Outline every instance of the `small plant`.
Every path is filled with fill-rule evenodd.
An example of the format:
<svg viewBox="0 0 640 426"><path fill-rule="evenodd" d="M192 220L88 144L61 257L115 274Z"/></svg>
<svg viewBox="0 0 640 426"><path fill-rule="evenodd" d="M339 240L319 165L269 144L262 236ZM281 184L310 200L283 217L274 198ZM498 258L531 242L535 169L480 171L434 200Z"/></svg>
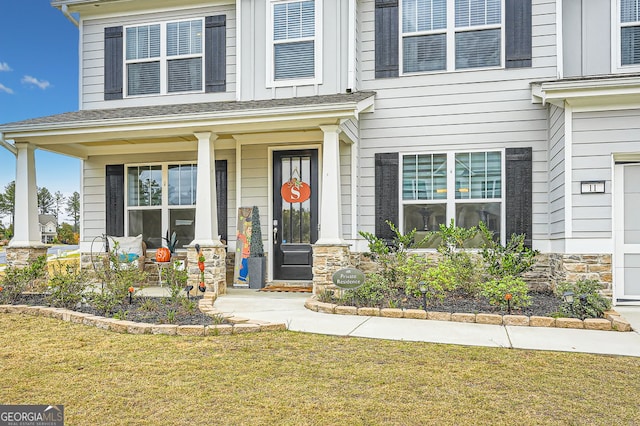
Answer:
<svg viewBox="0 0 640 426"><path fill-rule="evenodd" d="M221 314L217 313L212 315L211 318L214 325L218 325L225 324L226 322L226 318Z"/></svg>
<svg viewBox="0 0 640 426"><path fill-rule="evenodd" d="M150 298L145 298L143 302L140 304L139 309L143 311L150 312L157 312L159 309L158 303L154 300Z"/></svg>
<svg viewBox="0 0 640 426"><path fill-rule="evenodd" d="M169 230L166 230L166 236L162 238L164 239L166 243L169 250L171 254L174 254L177 247L179 240L177 240L177 236L175 230L169 237Z"/></svg>
<svg viewBox="0 0 640 426"><path fill-rule="evenodd" d="M170 324L172 324L176 322L177 312L176 310L169 310L167 313L167 322Z"/></svg>
<svg viewBox="0 0 640 426"><path fill-rule="evenodd" d="M85 291L88 285L88 279L87 272L72 265L56 262L53 266L53 274L49 281L48 287L49 293L47 297L48 303L55 307L65 308L70 309L78 305L83 299Z"/></svg>
<svg viewBox="0 0 640 426"><path fill-rule="evenodd" d="M165 269L166 275L165 277L169 287L170 295L170 300L175 302L176 301L183 297L181 294L185 287L187 283L188 279L188 272L185 268L181 267L181 263L178 261L174 261L169 267Z"/></svg>
<svg viewBox="0 0 640 426"><path fill-rule="evenodd" d="M333 303L335 300L335 294L333 290L324 289L324 290L318 292L316 296L318 301L325 303Z"/></svg>
<svg viewBox="0 0 640 426"><path fill-rule="evenodd" d="M139 269L138 267L120 263L113 251L109 254L108 259L101 268L97 268L96 272L98 277L103 282L100 290L87 295L96 309L104 315L112 314L115 309L129 298L129 287L139 286L146 281L147 274Z"/></svg>
<svg viewBox="0 0 640 426"><path fill-rule="evenodd" d="M197 306L197 302L194 300L185 298L180 301L181 308L190 314L193 314L196 310Z"/></svg>
<svg viewBox="0 0 640 426"><path fill-rule="evenodd" d="M129 312L126 310L121 309L113 315L113 318L119 320L126 320Z"/></svg>
<svg viewBox="0 0 640 426"><path fill-rule="evenodd" d="M456 288L456 272L455 267L451 261L447 259L443 259L434 266L428 266L426 262L423 258L416 256L412 256L404 266L407 277L407 281L405 293L414 297L422 297L421 286L425 286L427 290L425 295L428 300L434 299L443 300L447 291L450 291Z"/></svg>
<svg viewBox="0 0 640 426"><path fill-rule="evenodd" d="M355 289L351 289L345 290L340 300L351 302L351 305L373 307L380 306L381 302L392 292L388 282L381 274L374 273L369 275L363 285Z"/></svg>
<svg viewBox="0 0 640 426"><path fill-rule="evenodd" d="M26 291L35 284L34 282L42 280L47 276L46 266L46 256L40 256L28 266L22 268L9 266L5 269L4 276L0 278L0 287L2 287L2 291L0 291L0 303L7 303L11 304L16 302L24 291Z"/></svg>
<svg viewBox="0 0 640 426"><path fill-rule="evenodd" d="M482 284L481 295L487 298L490 304L497 306L506 311L510 301L511 308L516 309L520 309L531 305L531 299L528 293L528 286L522 278L508 275L506 276L490 280Z"/></svg>
<svg viewBox="0 0 640 426"><path fill-rule="evenodd" d="M581 280L574 283L563 282L558 285L555 291L557 296L562 297L565 293L569 292L573 293L573 302L563 301L560 306L560 313L570 317L583 319L588 318L600 318L604 316L604 312L611 308L611 301L600 294L601 284L595 280Z"/></svg>

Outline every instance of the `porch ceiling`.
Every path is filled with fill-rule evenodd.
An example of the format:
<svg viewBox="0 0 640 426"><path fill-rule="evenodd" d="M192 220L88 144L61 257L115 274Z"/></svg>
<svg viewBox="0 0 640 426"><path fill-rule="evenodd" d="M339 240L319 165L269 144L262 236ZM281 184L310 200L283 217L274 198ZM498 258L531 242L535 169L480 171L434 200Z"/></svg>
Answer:
<svg viewBox="0 0 640 426"><path fill-rule="evenodd" d="M195 132L207 131L217 134L221 143L226 139L232 142L231 135L316 129L321 125L337 124L346 119L357 118L360 113L373 110L374 92L358 92L356 93L273 100L237 102L217 102L77 111L0 125L0 134L7 140L18 142L28 142L42 149L82 158L93 155L120 154L139 152L164 152L196 150Z"/></svg>

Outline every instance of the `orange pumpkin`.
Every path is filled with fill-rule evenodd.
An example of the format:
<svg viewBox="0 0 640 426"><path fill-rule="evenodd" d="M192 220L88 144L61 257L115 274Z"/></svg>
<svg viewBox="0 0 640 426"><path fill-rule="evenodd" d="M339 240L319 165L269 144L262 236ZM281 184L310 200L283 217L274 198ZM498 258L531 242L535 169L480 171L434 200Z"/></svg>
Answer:
<svg viewBox="0 0 640 426"><path fill-rule="evenodd" d="M171 258L171 253L169 249L165 247L161 247L156 250L156 261L159 262L169 262Z"/></svg>
<svg viewBox="0 0 640 426"><path fill-rule="evenodd" d="M295 177L289 181L284 183L281 188L281 195L284 201L290 203L301 203L308 200L311 194L311 189L308 184L297 179Z"/></svg>

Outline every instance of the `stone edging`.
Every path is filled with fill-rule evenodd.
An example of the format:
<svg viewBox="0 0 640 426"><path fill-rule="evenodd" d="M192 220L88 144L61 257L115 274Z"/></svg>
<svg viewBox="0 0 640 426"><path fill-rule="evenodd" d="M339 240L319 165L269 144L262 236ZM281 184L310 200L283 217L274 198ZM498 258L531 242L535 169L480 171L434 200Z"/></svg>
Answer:
<svg viewBox="0 0 640 426"><path fill-rule="evenodd" d="M305 308L317 312L344 315L377 316L381 317L422 319L495 325L516 326L549 327L594 330L627 332L632 330L630 323L623 318L616 311L607 311L604 318L593 318L582 320L574 318L557 318L538 316L486 314L460 313L436 312L417 309L403 309L343 306L316 301L315 296L305 300Z"/></svg>
<svg viewBox="0 0 640 426"><path fill-rule="evenodd" d="M257 332L286 330L286 325L282 323L273 323L236 317L231 314L224 314L214 308L212 299L206 298L199 301L199 309L204 313L211 316L221 316L231 324L193 325L152 324L102 317L66 309L42 306L16 305L0 305L0 313L7 313L22 314L52 318L83 325L92 326L117 333L130 334L156 334L190 336L215 336Z"/></svg>

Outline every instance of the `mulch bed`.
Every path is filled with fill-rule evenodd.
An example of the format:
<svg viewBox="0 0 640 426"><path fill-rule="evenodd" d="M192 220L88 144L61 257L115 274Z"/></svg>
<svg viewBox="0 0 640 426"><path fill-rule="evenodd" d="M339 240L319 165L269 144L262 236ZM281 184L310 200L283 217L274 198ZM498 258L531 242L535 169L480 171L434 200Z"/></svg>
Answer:
<svg viewBox="0 0 640 426"><path fill-rule="evenodd" d="M427 300L427 311L458 313L479 313L508 314L506 310L488 303L487 299L480 297L471 297L461 291L455 291L447 294L443 301L433 300ZM532 302L531 306L519 310L513 309L511 313L515 315L538 316L551 316L559 310L561 300L551 292L529 292ZM382 301L377 307L384 308L394 307L408 309L423 309L423 302L421 298L416 298L406 295L399 290L397 294ZM365 306L355 303L352 305L360 307Z"/></svg>
<svg viewBox="0 0 640 426"><path fill-rule="evenodd" d="M122 304L114 309L112 313L105 315L97 310L92 306L87 304L83 304L74 308L73 310L99 316L113 317L119 313L122 319L130 321L157 324L196 325L211 325L217 322L212 317L203 313L197 308L198 302L203 296L191 297L191 301L195 303L195 309L192 311L185 309L180 302L174 303L170 303L169 298L149 297L133 297L133 304L126 303ZM50 306L47 302L45 294L23 294L15 304L24 304L34 306ZM170 314L174 316L173 321L169 321ZM171 314L172 310L175 314Z"/></svg>

